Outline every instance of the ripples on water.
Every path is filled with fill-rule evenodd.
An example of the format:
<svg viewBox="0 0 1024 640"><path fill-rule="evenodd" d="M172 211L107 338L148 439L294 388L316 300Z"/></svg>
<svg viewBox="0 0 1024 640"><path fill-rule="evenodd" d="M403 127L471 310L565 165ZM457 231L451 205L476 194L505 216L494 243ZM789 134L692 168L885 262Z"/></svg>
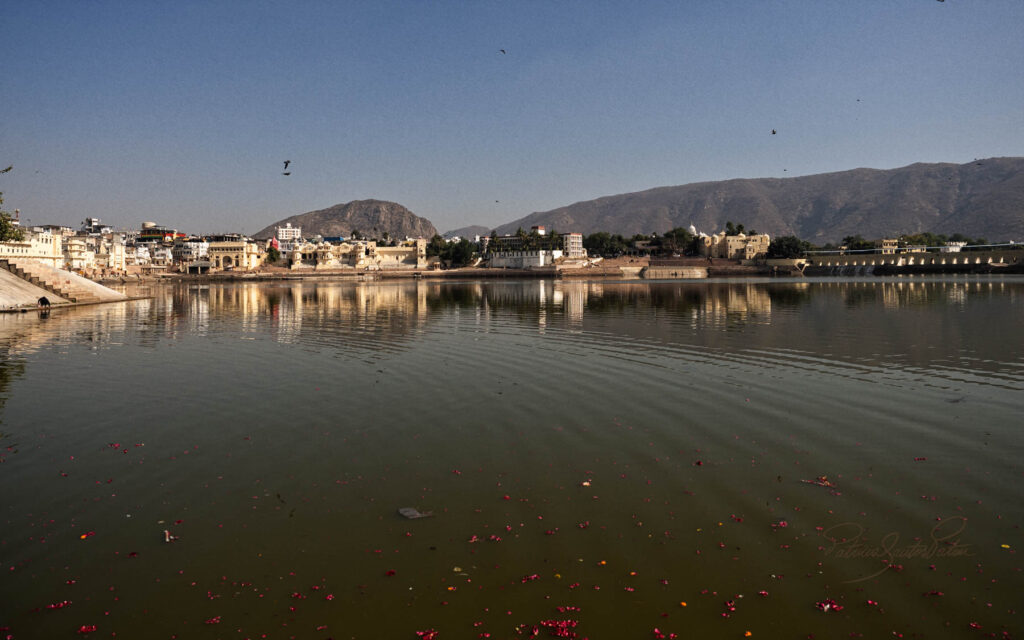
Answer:
<svg viewBox="0 0 1024 640"><path fill-rule="evenodd" d="M47 317L0 316L0 476L3 492L1 624L19 638L69 636L86 623L105 636L416 638L415 631L436 628L443 638L525 638L542 619L576 619L579 638L650 638L654 627L686 637L825 637L954 637L1019 631L1021 438L1023 281L1017 279L607 283L527 282L194 285L146 290L152 300L55 311ZM395 513L403 505L434 511L436 517L408 522ZM813 604L831 598L845 608L823 614ZM824 475L834 488L807 483ZM182 539L164 544L165 527Z"/></svg>

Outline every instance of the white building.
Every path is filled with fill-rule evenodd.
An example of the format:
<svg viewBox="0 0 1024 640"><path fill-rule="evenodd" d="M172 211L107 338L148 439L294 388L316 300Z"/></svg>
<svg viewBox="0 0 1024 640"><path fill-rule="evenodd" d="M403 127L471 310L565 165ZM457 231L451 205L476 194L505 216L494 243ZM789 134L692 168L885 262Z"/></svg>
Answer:
<svg viewBox="0 0 1024 640"><path fill-rule="evenodd" d="M154 246L150 252L150 264L155 265L167 265L171 264L173 260L173 256L170 248L161 246Z"/></svg>
<svg viewBox="0 0 1024 640"><path fill-rule="evenodd" d="M276 238L278 242L278 247L282 255L289 256L303 244L303 240L301 227L292 227L291 223L286 223L285 227L276 227Z"/></svg>
<svg viewBox="0 0 1024 640"><path fill-rule="evenodd" d="M185 241L177 241L171 249L172 257L175 262L190 262L208 257L209 243L205 241L197 240L187 240Z"/></svg>
<svg viewBox="0 0 1024 640"><path fill-rule="evenodd" d="M544 226L534 226L530 233L525 235L513 234L494 237L483 237L482 242L482 250L487 252L491 267L522 268L548 266L563 257L573 259L586 257L587 253L583 245L583 237L581 233L548 234Z"/></svg>
<svg viewBox="0 0 1024 640"><path fill-rule="evenodd" d="M490 256L490 266L497 268L518 268L518 269L549 266L564 255L560 249L550 250L536 249L528 250L519 250L492 252Z"/></svg>
<svg viewBox="0 0 1024 640"><path fill-rule="evenodd" d="M127 255L128 264L137 265L149 265L151 262L151 257L148 244L135 244L134 247L129 247Z"/></svg>
<svg viewBox="0 0 1024 640"><path fill-rule="evenodd" d="M64 268L72 272L82 273L95 267L95 253L92 249L86 237L74 236L70 236L65 238L63 249L64 261Z"/></svg>
<svg viewBox="0 0 1024 640"><path fill-rule="evenodd" d="M23 229L25 236L22 241L0 242L0 259L32 260L40 262L55 268L61 268L65 265L60 234L41 229Z"/></svg>

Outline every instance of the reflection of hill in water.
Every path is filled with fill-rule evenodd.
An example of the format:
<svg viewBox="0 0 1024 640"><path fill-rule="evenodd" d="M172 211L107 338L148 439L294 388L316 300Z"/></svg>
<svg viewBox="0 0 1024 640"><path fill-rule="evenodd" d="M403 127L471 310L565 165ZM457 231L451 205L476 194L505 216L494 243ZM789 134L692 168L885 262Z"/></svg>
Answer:
<svg viewBox="0 0 1024 640"><path fill-rule="evenodd" d="M1008 279L956 281L914 280L875 281L659 282L490 281L461 283L420 281L393 283L253 283L152 287L153 299L56 311L46 320L27 314L0 317L0 341L14 357L51 343L85 343L100 346L114 341L151 348L186 335L230 339L244 337L350 352L402 352L436 323L446 327L452 313L473 312L459 321L476 326L514 326L516 330L586 331L592 340L645 341L734 352L798 353L878 366L937 365L969 369L973 367L1019 372L1022 365L1020 350L1007 349L1006 336L1017 335L1024 281Z"/></svg>

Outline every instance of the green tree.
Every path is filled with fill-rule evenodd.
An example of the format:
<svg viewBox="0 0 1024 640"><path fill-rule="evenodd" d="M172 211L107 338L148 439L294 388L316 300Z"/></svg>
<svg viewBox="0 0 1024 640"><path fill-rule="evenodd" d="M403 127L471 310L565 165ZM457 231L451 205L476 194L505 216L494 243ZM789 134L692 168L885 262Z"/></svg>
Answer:
<svg viewBox="0 0 1024 640"><path fill-rule="evenodd" d="M946 235L939 235L928 232L913 234L901 236L899 239L901 246L917 246L936 247L943 246L947 240Z"/></svg>
<svg viewBox="0 0 1024 640"><path fill-rule="evenodd" d="M426 252L427 257L441 256L446 249L448 244L443 237L438 234L435 234L427 245Z"/></svg>
<svg viewBox="0 0 1024 640"><path fill-rule="evenodd" d="M611 234L602 231L591 234L585 237L583 243L589 254L598 256L605 255L609 256L619 254L625 252L628 248L628 244L625 238L619 234Z"/></svg>
<svg viewBox="0 0 1024 640"><path fill-rule="evenodd" d="M658 239L658 245L663 253L671 254L678 253L692 253L692 249L695 237L689 230L683 227L678 227L666 232Z"/></svg>
<svg viewBox="0 0 1024 640"><path fill-rule="evenodd" d="M523 247L526 250L536 250L540 249L541 241L541 237L538 230L534 229L525 237L525 241Z"/></svg>
<svg viewBox="0 0 1024 640"><path fill-rule="evenodd" d="M727 221L725 231L727 236L734 236L739 235L744 233L744 224L734 225L731 221Z"/></svg>
<svg viewBox="0 0 1024 640"><path fill-rule="evenodd" d="M453 267L464 266L470 264L474 258L476 253L476 244L467 239L462 239L456 243L449 243L447 250L448 259Z"/></svg>
<svg viewBox="0 0 1024 640"><path fill-rule="evenodd" d="M767 258L783 258L792 259L802 257L806 252L812 248L810 243L795 236L784 236L773 239L770 243L767 252Z"/></svg>
<svg viewBox="0 0 1024 640"><path fill-rule="evenodd" d="M555 230L553 230L548 234L549 238L548 244L551 249L562 249L563 241L561 235Z"/></svg>
<svg viewBox="0 0 1024 640"><path fill-rule="evenodd" d="M24 240L24 231L14 224L10 214L0 208L0 241L20 241ZM7 168L0 170L0 174L9 173L14 167L9 165ZM2 207L3 201L3 192L0 192L0 207Z"/></svg>
<svg viewBox="0 0 1024 640"><path fill-rule="evenodd" d="M874 243L864 239L859 235L847 236L843 238L842 243L847 249L852 251L859 250L870 250L875 248Z"/></svg>
<svg viewBox="0 0 1024 640"><path fill-rule="evenodd" d="M279 261L281 257L281 253L278 249L270 246L267 250L266 262L271 263L275 263Z"/></svg>

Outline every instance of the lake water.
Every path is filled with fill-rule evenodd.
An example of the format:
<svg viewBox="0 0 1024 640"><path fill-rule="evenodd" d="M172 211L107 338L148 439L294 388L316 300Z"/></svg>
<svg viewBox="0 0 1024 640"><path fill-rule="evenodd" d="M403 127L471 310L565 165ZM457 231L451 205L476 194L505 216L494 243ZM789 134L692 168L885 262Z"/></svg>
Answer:
<svg viewBox="0 0 1024 640"><path fill-rule="evenodd" d="M69 638L96 625L91 638L415 638L432 629L443 639L552 637L557 631L597 640L684 638L960 638L1021 633L1024 364L1024 279L895 279L861 281L669 282L531 281L181 285L144 289L149 300L0 317L0 624L13 638ZM397 513L404 506L434 514L410 521Z"/></svg>

